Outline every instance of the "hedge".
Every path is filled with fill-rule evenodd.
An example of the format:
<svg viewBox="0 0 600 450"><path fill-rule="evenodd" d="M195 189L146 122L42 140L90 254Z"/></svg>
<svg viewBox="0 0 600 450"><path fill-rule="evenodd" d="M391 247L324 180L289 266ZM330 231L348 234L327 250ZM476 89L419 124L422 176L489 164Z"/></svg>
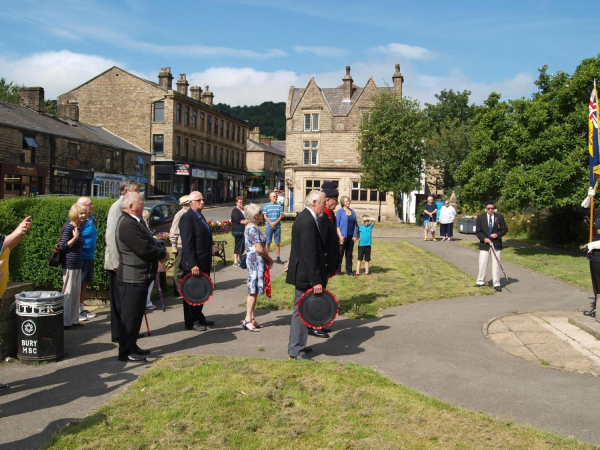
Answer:
<svg viewBox="0 0 600 450"><path fill-rule="evenodd" d="M61 290L63 285L61 268L56 268L48 266L48 259L52 248L58 239L63 225L68 219L68 212L71 206L77 201L77 197L33 197L7 200L0 201L0 233L9 234L27 216L32 216L32 224L30 229L19 245L11 254L9 267L10 273L10 281L28 282L32 283L36 289L52 289ZM108 285L108 278L104 266L104 261L106 218L110 207L115 200L94 198L94 216L98 232L98 236L94 270L94 281L88 288L95 289L106 289Z"/></svg>

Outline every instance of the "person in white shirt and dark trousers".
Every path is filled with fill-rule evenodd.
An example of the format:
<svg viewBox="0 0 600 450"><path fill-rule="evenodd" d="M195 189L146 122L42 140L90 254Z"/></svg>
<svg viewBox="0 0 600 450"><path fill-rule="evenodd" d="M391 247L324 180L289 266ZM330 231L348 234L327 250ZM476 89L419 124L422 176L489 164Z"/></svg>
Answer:
<svg viewBox="0 0 600 450"><path fill-rule="evenodd" d="M492 273L494 289L499 292L502 290L500 286L500 270L498 262L501 258L502 242L502 237L508 232L508 228L502 215L495 212L494 202L491 200L485 202L486 213L478 215L476 221L476 234L480 241L479 248L479 271L475 287L479 287L484 286L488 262L491 251L491 244L493 244L498 261L492 255Z"/></svg>

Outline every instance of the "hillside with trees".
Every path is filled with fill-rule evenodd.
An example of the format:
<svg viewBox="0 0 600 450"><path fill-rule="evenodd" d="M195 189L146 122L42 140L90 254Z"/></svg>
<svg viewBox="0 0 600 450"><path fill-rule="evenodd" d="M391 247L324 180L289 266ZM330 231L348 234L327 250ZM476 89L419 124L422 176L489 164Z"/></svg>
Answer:
<svg viewBox="0 0 600 450"><path fill-rule="evenodd" d="M286 125L285 116L285 102L275 103L270 101L254 106L235 106L233 107L223 103L216 104L215 107L225 112L242 119L248 120L251 131L255 127L259 127L261 135L273 138L277 140L285 140L285 129Z"/></svg>

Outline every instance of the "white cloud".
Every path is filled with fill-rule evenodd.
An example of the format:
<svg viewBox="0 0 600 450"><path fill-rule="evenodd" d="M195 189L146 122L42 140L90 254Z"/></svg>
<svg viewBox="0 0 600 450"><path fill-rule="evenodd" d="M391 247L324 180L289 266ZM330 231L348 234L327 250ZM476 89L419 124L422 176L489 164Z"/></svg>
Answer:
<svg viewBox="0 0 600 450"><path fill-rule="evenodd" d="M435 57L436 53L422 47L396 43L390 43L385 46L378 46L370 49L370 53L382 53L388 55L392 55L400 57L410 60L420 60L431 59Z"/></svg>
<svg viewBox="0 0 600 450"><path fill-rule="evenodd" d="M74 53L65 50L57 52L42 52L19 58L11 58L4 55L0 55L1 76L18 84L29 86L39 86L45 88L45 99L54 99L59 95L68 91L115 65L119 65L115 61L98 56Z"/></svg>
<svg viewBox="0 0 600 450"><path fill-rule="evenodd" d="M346 50L337 48L329 47L315 47L299 46L295 46L294 51L301 53L311 53L317 56L324 57L341 57L347 54L349 52Z"/></svg>

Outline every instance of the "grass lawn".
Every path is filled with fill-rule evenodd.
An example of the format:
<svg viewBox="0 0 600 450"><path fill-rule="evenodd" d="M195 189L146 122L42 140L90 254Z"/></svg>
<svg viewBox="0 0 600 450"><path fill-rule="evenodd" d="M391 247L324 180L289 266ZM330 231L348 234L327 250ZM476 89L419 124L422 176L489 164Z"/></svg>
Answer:
<svg viewBox="0 0 600 450"><path fill-rule="evenodd" d="M326 288L335 294L340 304L340 313L350 317L373 318L385 308L418 302L477 295L490 295L493 291L474 288L472 279L454 266L438 257L406 241L399 242L374 242L372 248L371 275L358 277L342 275L332 278ZM259 295L257 308L280 309L293 310L294 287L285 283L285 274L272 281L272 300Z"/></svg>
<svg viewBox="0 0 600 450"><path fill-rule="evenodd" d="M259 359L179 355L165 358L157 362L124 392L87 418L73 423L53 438L45 448L76 449L150 448L285 449L327 448L334 449L464 448L581 449L594 447L576 441L452 406L394 383L371 369L352 364L321 362L278 361Z"/></svg>
<svg viewBox="0 0 600 450"><path fill-rule="evenodd" d="M587 291L592 291L590 276L589 262L584 252L578 252L560 249L556 249L548 247L524 248L518 246L519 242L505 241L503 246L502 255L502 260L520 265L529 269L554 278L560 281L577 286ZM478 243L463 241L459 243L474 250L478 250Z"/></svg>

